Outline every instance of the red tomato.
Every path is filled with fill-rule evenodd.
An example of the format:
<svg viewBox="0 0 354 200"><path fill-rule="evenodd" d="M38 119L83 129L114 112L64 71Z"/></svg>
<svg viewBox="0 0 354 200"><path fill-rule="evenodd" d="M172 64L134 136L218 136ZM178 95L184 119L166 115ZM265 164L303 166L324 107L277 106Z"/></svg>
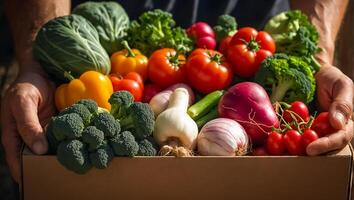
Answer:
<svg viewBox="0 0 354 200"><path fill-rule="evenodd" d="M306 122L308 122L310 118L309 111L307 107L303 102L299 101L296 101L291 103L291 107L285 110L283 114L283 116L284 120L290 123L291 122L293 122L293 119L290 113L294 112L293 113L294 117L295 117L297 122L301 122L303 120ZM294 114L295 113L297 114Z"/></svg>
<svg viewBox="0 0 354 200"><path fill-rule="evenodd" d="M178 55L174 49L167 48L163 48L153 52L149 59L148 64L148 73L150 80L162 88L165 88L177 83L185 82L185 69L184 65L186 60L184 56L180 54Z"/></svg>
<svg viewBox="0 0 354 200"><path fill-rule="evenodd" d="M305 153L306 151L306 149L309 144L318 139L318 137L317 133L313 130L306 128L303 133L301 139L302 146L304 150Z"/></svg>
<svg viewBox="0 0 354 200"><path fill-rule="evenodd" d="M252 155L255 156L265 156L269 155L265 147L259 147L254 149L253 148Z"/></svg>
<svg viewBox="0 0 354 200"><path fill-rule="evenodd" d="M143 83L142 78L138 73L134 72L129 72L124 78L120 77L115 74L111 74L110 77L111 82L112 82L114 92L115 91L119 91L124 90L128 91L133 95L134 99L134 101L141 101L143 93L144 88L143 87Z"/></svg>
<svg viewBox="0 0 354 200"><path fill-rule="evenodd" d="M152 97L159 93L159 92L163 90L162 89L156 85L154 84L149 84L145 85L143 98L142 102L149 103Z"/></svg>
<svg viewBox="0 0 354 200"><path fill-rule="evenodd" d="M192 38L196 41L196 46L199 48L215 49L216 44L214 31L213 30L207 23L203 22L197 22L188 28L186 32L187 32L188 36Z"/></svg>
<svg viewBox="0 0 354 200"><path fill-rule="evenodd" d="M316 117L311 127L311 129L315 131L319 137L322 137L333 133L337 131L337 130L333 128L330 124L329 119L329 113L327 112L322 112Z"/></svg>
<svg viewBox="0 0 354 200"><path fill-rule="evenodd" d="M269 154L274 155L282 155L285 153L285 149L284 138L282 134L277 132L271 132L268 136L266 146L269 153Z"/></svg>
<svg viewBox="0 0 354 200"><path fill-rule="evenodd" d="M304 153L301 141L302 136L301 135L298 131L294 130L289 130L285 133L284 137L284 141L286 148L291 155L303 155Z"/></svg>
<svg viewBox="0 0 354 200"><path fill-rule="evenodd" d="M226 37L220 41L219 48L218 47L219 52L223 54L225 56L227 56L227 52L230 42L232 38L232 36L228 36Z"/></svg>
<svg viewBox="0 0 354 200"><path fill-rule="evenodd" d="M245 27L238 30L236 34L232 38L230 42L229 47L227 52L228 60L233 68L234 72L238 75L242 77L248 78L254 76L258 70L262 61L269 56L271 56L275 51L275 43L271 36L267 33L262 31L258 32L254 29L249 27Z"/></svg>
<svg viewBox="0 0 354 200"><path fill-rule="evenodd" d="M205 94L209 93L216 90L223 89L229 85L231 81L232 75L232 71L227 62L225 62L222 56L219 52L213 50L201 49L195 49L191 54L188 59L186 67L187 69L187 75L189 84L197 90Z"/></svg>

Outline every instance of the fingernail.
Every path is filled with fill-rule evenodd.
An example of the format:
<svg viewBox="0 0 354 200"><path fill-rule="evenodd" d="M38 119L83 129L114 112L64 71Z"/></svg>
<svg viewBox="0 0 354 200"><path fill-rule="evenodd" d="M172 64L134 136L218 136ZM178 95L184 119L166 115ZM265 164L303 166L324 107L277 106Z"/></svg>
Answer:
<svg viewBox="0 0 354 200"><path fill-rule="evenodd" d="M343 114L343 113L337 111L334 116L335 116L336 119L343 125L347 124L346 123L346 120L344 115Z"/></svg>
<svg viewBox="0 0 354 200"><path fill-rule="evenodd" d="M34 153L38 154L42 154L46 153L47 149L47 145L42 141L38 140L40 141L35 142L32 146L32 151L33 149Z"/></svg>

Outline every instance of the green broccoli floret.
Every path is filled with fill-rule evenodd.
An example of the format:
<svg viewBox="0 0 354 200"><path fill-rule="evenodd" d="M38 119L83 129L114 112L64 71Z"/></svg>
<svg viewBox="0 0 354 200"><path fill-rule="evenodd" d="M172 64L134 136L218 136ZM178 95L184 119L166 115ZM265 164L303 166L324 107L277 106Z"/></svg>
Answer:
<svg viewBox="0 0 354 200"><path fill-rule="evenodd" d="M57 150L57 157L58 161L68 169L77 173L82 174L86 173L91 167L92 167L90 162L89 161L88 152L85 146L81 141L77 140L67 140L60 143Z"/></svg>
<svg viewBox="0 0 354 200"><path fill-rule="evenodd" d="M90 99L82 99L77 102L75 103L77 104L81 104L85 106L90 112L92 115L96 115L98 111L98 106L96 102L94 100Z"/></svg>
<svg viewBox="0 0 354 200"><path fill-rule="evenodd" d="M136 102L131 105L130 106L127 111L127 115L123 118L119 118L122 130L130 130L137 140L141 140L151 135L154 127L154 114L151 108L148 104L139 102Z"/></svg>
<svg viewBox="0 0 354 200"><path fill-rule="evenodd" d="M226 37L227 36L231 36L236 32L237 28L237 24L236 19L232 16L226 14L224 15L219 16L216 26L213 27L216 37L216 40L219 41Z"/></svg>
<svg viewBox="0 0 354 200"><path fill-rule="evenodd" d="M48 142L48 153L51 154L55 154L55 153L57 150L57 148L60 143L55 137L53 131L53 120L56 118L54 117L53 117L48 124L46 128L46 138Z"/></svg>
<svg viewBox="0 0 354 200"><path fill-rule="evenodd" d="M105 137L112 137L119 133L121 129L120 126L119 122L116 120L114 118L110 113L103 112L94 117L93 122L94 126L98 129L100 130L104 133Z"/></svg>
<svg viewBox="0 0 354 200"><path fill-rule="evenodd" d="M82 141L86 144L88 145L88 150L91 152L95 150L103 144L105 138L104 137L104 133L100 130L93 126L87 126L82 133Z"/></svg>
<svg viewBox="0 0 354 200"><path fill-rule="evenodd" d="M80 138L82 134L82 132L84 128L84 124L82 119L78 114L74 113L69 113L71 114L66 114L58 116L53 119L52 126L53 135L55 136L56 140L61 141L67 139L73 139Z"/></svg>
<svg viewBox="0 0 354 200"><path fill-rule="evenodd" d="M89 125L90 124L92 115L88 109L82 104L73 104L72 106L68 107L61 112L60 113L59 115L63 115L67 114L74 113L78 114L82 119L85 126Z"/></svg>
<svg viewBox="0 0 354 200"><path fill-rule="evenodd" d="M139 142L139 150L137 155L140 156L155 156L157 153L157 149L155 147L149 140L145 139Z"/></svg>
<svg viewBox="0 0 354 200"><path fill-rule="evenodd" d="M262 63L260 68L255 77L255 81L260 84L270 93L271 93L270 98L272 102L280 101L291 102L298 100L307 103L311 102L314 96L315 88L315 80L310 66L301 57L289 56L282 54L276 54L275 56L269 57Z"/></svg>
<svg viewBox="0 0 354 200"><path fill-rule="evenodd" d="M113 159L114 155L112 148L105 142L104 144L95 151L89 154L89 157L91 162L93 166L99 169L103 169L108 167L110 161Z"/></svg>
<svg viewBox="0 0 354 200"><path fill-rule="evenodd" d="M109 103L111 104L111 113L115 118L119 118L119 119L125 116L130 105L134 102L134 98L133 96L130 92L123 90L122 91L114 92L109 99Z"/></svg>
<svg viewBox="0 0 354 200"><path fill-rule="evenodd" d="M138 153L139 147L138 143L136 142L134 137L131 132L127 131L124 131L120 134L118 134L114 137L109 139L109 143L113 150L113 151L116 156L127 156L131 157L136 155Z"/></svg>

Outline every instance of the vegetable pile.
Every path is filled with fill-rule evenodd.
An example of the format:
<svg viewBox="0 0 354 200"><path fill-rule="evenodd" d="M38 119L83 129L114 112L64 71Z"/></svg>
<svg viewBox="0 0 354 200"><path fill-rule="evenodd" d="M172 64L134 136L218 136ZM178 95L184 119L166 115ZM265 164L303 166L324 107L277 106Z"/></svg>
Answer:
<svg viewBox="0 0 354 200"><path fill-rule="evenodd" d="M100 169L107 168L114 156L195 156L290 155L306 155L306 147L313 141L337 131L329 125L327 112L317 114L307 105L312 105L316 89L315 74L320 67L313 56L319 51L318 42L319 37L315 28L301 11L288 11L271 18L263 30L257 30L251 27L243 27L238 29L236 19L228 15L222 15L214 26L205 22L197 22L185 30L177 26L170 13L160 10L152 10L144 13L131 23L123 7L113 2L88 2L75 7L72 15L57 18L50 21L42 27L37 36L34 46L34 56L58 85L55 95L55 103L59 113L52 118L46 129L51 153L56 155L60 163L70 170L82 174L94 167Z"/></svg>

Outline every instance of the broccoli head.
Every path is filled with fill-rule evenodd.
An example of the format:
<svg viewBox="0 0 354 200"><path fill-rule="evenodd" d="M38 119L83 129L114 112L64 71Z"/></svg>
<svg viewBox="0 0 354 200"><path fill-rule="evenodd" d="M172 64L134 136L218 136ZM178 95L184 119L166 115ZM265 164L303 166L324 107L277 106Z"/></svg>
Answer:
<svg viewBox="0 0 354 200"><path fill-rule="evenodd" d="M91 162L93 166L99 169L103 169L108 167L110 161L113 159L114 155L112 148L106 143L108 142L104 142L104 144L95 151L90 153L89 156Z"/></svg>
<svg viewBox="0 0 354 200"><path fill-rule="evenodd" d="M100 113L94 117L93 122L94 126L98 129L100 130L104 133L105 137L112 137L119 133L121 129L120 126L119 122L109 113L105 112Z"/></svg>
<svg viewBox="0 0 354 200"><path fill-rule="evenodd" d="M109 143L112 148L115 155L120 156L127 156L131 157L136 155L138 153L139 147L138 143L135 140L134 136L128 131L124 131L120 134L118 134L114 137L109 139Z"/></svg>
<svg viewBox="0 0 354 200"><path fill-rule="evenodd" d="M63 115L67 114L74 113L78 114L82 119L85 126L89 125L91 120L92 115L88 109L87 109L85 105L81 104L73 104L72 106L68 107L61 112L60 113L59 115Z"/></svg>
<svg viewBox="0 0 354 200"><path fill-rule="evenodd" d="M122 130L130 130L133 134L138 140L141 140L151 135L154 127L155 118L154 120L154 114L151 108L148 104L139 102L134 102L136 103L131 104L127 111L127 115L123 118L119 118Z"/></svg>
<svg viewBox="0 0 354 200"><path fill-rule="evenodd" d="M145 139L139 142L139 150L137 155L140 156L155 156L157 154L157 150L153 143L152 144L149 140Z"/></svg>
<svg viewBox="0 0 354 200"><path fill-rule="evenodd" d="M262 61L261 67L256 74L255 81L260 84L271 94L270 98L272 102L280 101L291 102L298 100L307 103L311 102L314 96L316 86L315 85L315 79L313 75L312 69L307 62L304 61L301 57L289 56L282 54L276 54L275 56L269 57L263 62Z"/></svg>
<svg viewBox="0 0 354 200"><path fill-rule="evenodd" d="M224 15L219 16L216 26L213 27L216 37L216 40L219 41L228 36L231 36L236 32L237 28L237 24L236 19L232 16L226 14Z"/></svg>
<svg viewBox="0 0 354 200"><path fill-rule="evenodd" d="M57 150L57 157L58 161L68 169L77 173L82 174L86 173L92 166L89 160L88 153L86 147L81 141L77 140L67 140L60 143Z"/></svg>
<svg viewBox="0 0 354 200"><path fill-rule="evenodd" d="M60 143L61 142L57 140L54 135L53 130L53 122L55 118L56 117L53 117L48 124L45 130L46 130L46 138L48 142L48 153L53 154L56 152L57 148Z"/></svg>
<svg viewBox="0 0 354 200"><path fill-rule="evenodd" d="M55 117L52 122L52 131L54 136L57 141L61 141L67 139L73 139L80 138L82 134L82 132L84 128L84 124L82 119L78 114L74 113L69 113L71 114L66 114Z"/></svg>
<svg viewBox="0 0 354 200"><path fill-rule="evenodd" d="M82 99L77 102L75 103L77 104L81 104L85 106L90 112L92 115L96 115L98 111L98 106L96 102L94 100L90 99Z"/></svg>
<svg viewBox="0 0 354 200"><path fill-rule="evenodd" d="M119 118L119 119L125 116L130 105L134 102L134 98L133 96L130 92L123 90L122 91L114 92L109 99L109 103L111 104L111 113L115 118Z"/></svg>
<svg viewBox="0 0 354 200"><path fill-rule="evenodd" d="M104 133L100 130L93 126L87 126L82 133L82 141L86 144L88 145L88 149L90 152L95 150L103 144L105 138L104 137Z"/></svg>

